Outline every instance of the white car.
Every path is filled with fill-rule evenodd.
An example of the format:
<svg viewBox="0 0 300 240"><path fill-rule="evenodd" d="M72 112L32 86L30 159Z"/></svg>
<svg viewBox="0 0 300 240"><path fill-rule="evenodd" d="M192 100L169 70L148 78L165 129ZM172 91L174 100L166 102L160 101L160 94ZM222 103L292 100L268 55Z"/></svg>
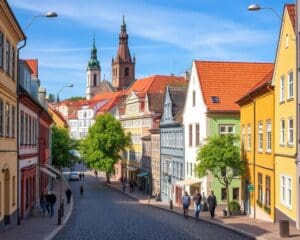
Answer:
<svg viewBox="0 0 300 240"><path fill-rule="evenodd" d="M71 172L69 175L69 179L70 181L74 180L79 181L80 180L78 172Z"/></svg>

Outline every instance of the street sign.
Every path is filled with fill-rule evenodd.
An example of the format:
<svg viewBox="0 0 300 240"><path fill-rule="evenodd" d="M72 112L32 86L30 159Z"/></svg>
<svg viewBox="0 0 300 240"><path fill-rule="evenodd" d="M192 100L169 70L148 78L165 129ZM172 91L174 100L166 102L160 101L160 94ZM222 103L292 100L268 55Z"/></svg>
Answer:
<svg viewBox="0 0 300 240"><path fill-rule="evenodd" d="M250 192L254 191L254 185L253 184L249 184L248 187L248 191Z"/></svg>

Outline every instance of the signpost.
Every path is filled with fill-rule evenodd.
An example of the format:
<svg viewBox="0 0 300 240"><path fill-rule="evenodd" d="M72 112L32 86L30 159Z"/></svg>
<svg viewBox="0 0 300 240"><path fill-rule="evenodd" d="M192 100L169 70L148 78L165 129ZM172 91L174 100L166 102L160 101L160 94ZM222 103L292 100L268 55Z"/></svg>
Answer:
<svg viewBox="0 0 300 240"><path fill-rule="evenodd" d="M254 190L254 185L253 184L249 184L247 187L247 188L249 192L253 192Z"/></svg>

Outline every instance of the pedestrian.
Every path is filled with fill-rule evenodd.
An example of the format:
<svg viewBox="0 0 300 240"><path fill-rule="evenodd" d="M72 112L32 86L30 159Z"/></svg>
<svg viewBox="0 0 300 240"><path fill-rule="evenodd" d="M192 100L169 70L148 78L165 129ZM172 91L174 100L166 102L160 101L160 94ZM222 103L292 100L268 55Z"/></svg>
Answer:
<svg viewBox="0 0 300 240"><path fill-rule="evenodd" d="M202 197L198 190L196 190L195 195L194 194L193 199L195 207L195 216L196 220L199 220L199 216L201 209L201 205Z"/></svg>
<svg viewBox="0 0 300 240"><path fill-rule="evenodd" d="M40 206L42 210L43 216L45 216L46 206L46 201L45 194L42 193L40 197Z"/></svg>
<svg viewBox="0 0 300 240"><path fill-rule="evenodd" d="M84 180L85 176L84 171L82 174L82 180Z"/></svg>
<svg viewBox="0 0 300 240"><path fill-rule="evenodd" d="M185 191L185 193L182 198L183 210L183 214L184 218L188 218L188 212L190 204L190 196L189 196L187 191Z"/></svg>
<svg viewBox="0 0 300 240"><path fill-rule="evenodd" d="M46 205L46 209L48 213L49 216L50 214L50 192L49 192L45 195Z"/></svg>
<svg viewBox="0 0 300 240"><path fill-rule="evenodd" d="M125 180L122 182L123 192L125 192L126 188L126 184Z"/></svg>
<svg viewBox="0 0 300 240"><path fill-rule="evenodd" d="M71 199L72 192L70 188L68 188L65 193L66 193L67 201L68 205L70 203L70 199Z"/></svg>
<svg viewBox="0 0 300 240"><path fill-rule="evenodd" d="M134 185L132 180L130 183L130 192L134 192Z"/></svg>
<svg viewBox="0 0 300 240"><path fill-rule="evenodd" d="M207 201L211 217L212 218L214 218L215 212L215 208L217 207L217 203L216 196L214 194L214 190L213 192L212 190L210 195L207 199Z"/></svg>
<svg viewBox="0 0 300 240"><path fill-rule="evenodd" d="M51 194L50 192L49 198L50 212L50 216L52 217L54 213L54 206L56 202L57 199L55 194L52 192Z"/></svg>
<svg viewBox="0 0 300 240"><path fill-rule="evenodd" d="M79 178L80 182L82 178L82 174L80 173L79 173Z"/></svg>
<svg viewBox="0 0 300 240"><path fill-rule="evenodd" d="M94 171L95 176L98 177L98 173L96 169Z"/></svg>
<svg viewBox="0 0 300 240"><path fill-rule="evenodd" d="M81 198L83 196L84 188L83 190L83 185L81 185L80 188L80 192Z"/></svg>

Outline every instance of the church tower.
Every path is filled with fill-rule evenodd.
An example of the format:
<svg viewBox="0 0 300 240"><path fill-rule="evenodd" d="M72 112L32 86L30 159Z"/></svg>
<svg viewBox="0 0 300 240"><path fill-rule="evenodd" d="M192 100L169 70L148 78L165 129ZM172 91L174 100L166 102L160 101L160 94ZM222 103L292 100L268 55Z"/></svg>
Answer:
<svg viewBox="0 0 300 240"><path fill-rule="evenodd" d="M126 32L126 25L124 15L123 17L123 22L121 26L121 31L119 35L119 44L118 51L116 57L112 59L112 85L115 90L120 90L125 89L132 84L135 80L135 58L134 56L132 61L128 45L128 35Z"/></svg>
<svg viewBox="0 0 300 240"><path fill-rule="evenodd" d="M88 100L92 99L95 94L100 91L101 77L101 69L100 64L97 58L97 49L95 45L95 38L93 38L93 46L91 50L91 54L90 59L88 63L87 70L87 82L86 95L86 99Z"/></svg>

